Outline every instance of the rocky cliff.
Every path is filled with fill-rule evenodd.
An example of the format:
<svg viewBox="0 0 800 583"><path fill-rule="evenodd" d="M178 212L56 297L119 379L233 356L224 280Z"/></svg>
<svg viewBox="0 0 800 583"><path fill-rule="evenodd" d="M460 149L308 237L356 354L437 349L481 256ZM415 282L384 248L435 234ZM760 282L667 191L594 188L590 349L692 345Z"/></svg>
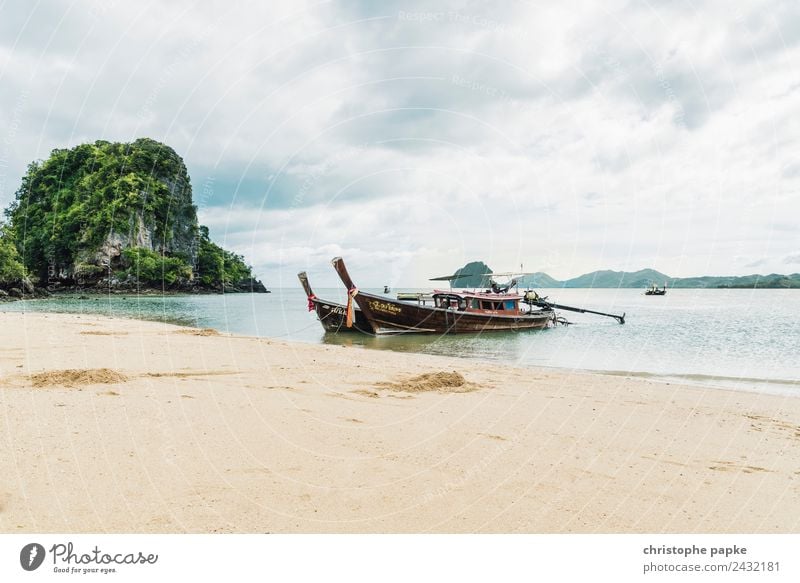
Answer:
<svg viewBox="0 0 800 583"><path fill-rule="evenodd" d="M454 288L473 288L486 287L490 285L492 271L483 261L474 261L468 263L463 267L457 270L454 275L459 277L452 280L451 285Z"/></svg>
<svg viewBox="0 0 800 583"><path fill-rule="evenodd" d="M13 204L6 212L9 221L5 237L13 240L28 274L41 285L56 289L73 286L124 289L156 288L189 291L264 291L240 256L224 250L211 241L207 230L198 225L196 208L193 203L191 183L184 162L172 148L151 139L143 138L131 143L114 143L102 141L54 151L47 160L30 164Z"/></svg>

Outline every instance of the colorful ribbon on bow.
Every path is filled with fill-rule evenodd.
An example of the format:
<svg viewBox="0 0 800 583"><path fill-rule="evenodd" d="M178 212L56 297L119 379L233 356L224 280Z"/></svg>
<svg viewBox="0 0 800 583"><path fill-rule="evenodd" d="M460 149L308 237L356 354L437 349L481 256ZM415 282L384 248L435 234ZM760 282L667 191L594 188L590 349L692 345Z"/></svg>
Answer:
<svg viewBox="0 0 800 583"><path fill-rule="evenodd" d="M348 290L348 297L346 309L346 327L351 328L353 324L354 318L354 312L353 301L355 297L358 293L358 289L354 287Z"/></svg>
<svg viewBox="0 0 800 583"><path fill-rule="evenodd" d="M314 311L315 307L314 301L313 300L317 298L314 294L310 294L308 297L308 310L309 312Z"/></svg>

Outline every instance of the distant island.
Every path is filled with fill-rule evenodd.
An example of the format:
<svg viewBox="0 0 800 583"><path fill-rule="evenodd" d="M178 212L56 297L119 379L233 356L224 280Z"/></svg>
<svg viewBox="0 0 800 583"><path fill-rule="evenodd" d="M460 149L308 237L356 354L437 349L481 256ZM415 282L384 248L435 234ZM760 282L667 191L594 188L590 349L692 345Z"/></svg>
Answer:
<svg viewBox="0 0 800 583"><path fill-rule="evenodd" d="M709 276L686 278L674 278L653 269L644 269L632 272L604 270L591 272L571 279L560 281L543 272L538 272L518 278L518 285L527 288L644 288L653 284L662 285L666 284L668 288L728 288L751 289L800 289L800 274L782 275L778 274L737 276ZM472 261L456 271L454 275L461 276L453 280L453 287L473 288L488 287L493 271L487 264L481 261Z"/></svg>
<svg viewBox="0 0 800 583"><path fill-rule="evenodd" d="M12 204L5 212L7 222L0 226L0 296L40 295L52 291L139 292L143 291L208 292L266 292L265 286L255 278L243 257L222 248L212 241L207 228L197 223L197 207L193 204L191 183L183 160L173 149L152 139L143 138L130 143L99 141L69 149L55 149L47 160L30 163Z"/></svg>

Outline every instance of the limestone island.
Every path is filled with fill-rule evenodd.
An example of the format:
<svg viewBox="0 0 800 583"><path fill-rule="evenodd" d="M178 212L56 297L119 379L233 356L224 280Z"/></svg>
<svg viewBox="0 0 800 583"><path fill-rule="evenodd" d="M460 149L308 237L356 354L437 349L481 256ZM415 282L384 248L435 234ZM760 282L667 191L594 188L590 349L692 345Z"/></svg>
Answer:
<svg viewBox="0 0 800 583"><path fill-rule="evenodd" d="M148 138L142 138L130 143L115 143L102 140L68 149L54 149L48 159L30 163L12 204L5 212L7 223L0 225L0 299L41 296L53 292L144 293L199 293L268 292L265 286L256 279L243 257L222 248L210 239L208 228L197 223L197 206L193 203L191 182L182 158L169 146Z"/></svg>

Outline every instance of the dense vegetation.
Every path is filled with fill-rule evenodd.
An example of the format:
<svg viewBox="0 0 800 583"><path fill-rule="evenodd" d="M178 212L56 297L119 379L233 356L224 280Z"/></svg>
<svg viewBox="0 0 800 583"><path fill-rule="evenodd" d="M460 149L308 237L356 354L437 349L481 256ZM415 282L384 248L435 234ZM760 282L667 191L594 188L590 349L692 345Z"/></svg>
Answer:
<svg viewBox="0 0 800 583"><path fill-rule="evenodd" d="M181 160L172 150L152 140L142 139L130 144L111 143L103 141L78 146L72 149L55 149L47 161L31 163L11 207L6 211L26 268L41 278L47 276L48 265L67 266L83 251L97 249L111 232L129 232L131 218L137 211L150 219L158 242L167 243L171 233L170 226L181 218L196 219L189 194L187 206L183 190L190 189Z"/></svg>
<svg viewBox="0 0 800 583"><path fill-rule="evenodd" d="M163 255L142 247L129 247L122 252L122 265L127 268L116 273L117 278L121 280L129 280L133 279L143 285L159 285L162 281L166 286L171 286L181 279L188 280L192 274L191 267L181 258Z"/></svg>
<svg viewBox="0 0 800 583"><path fill-rule="evenodd" d="M235 283L252 277L250 268L245 264L242 256L235 254L220 247L211 241L206 227L200 226L201 235L198 256L198 270L201 282L205 285L213 285L217 282L222 282L223 285L231 285Z"/></svg>
<svg viewBox="0 0 800 583"><path fill-rule="evenodd" d="M17 279L26 275L41 284L173 288L205 288L220 289L253 284L252 274L242 257L222 249L211 241L207 229L198 225L189 177L182 159L169 146L144 138L129 144L100 141L71 148L54 150L48 160L31 163L12 204L6 211L8 223L0 241L0 278Z"/></svg>
<svg viewBox="0 0 800 583"><path fill-rule="evenodd" d="M123 269L116 272L115 276L122 281L136 281L145 286L158 286L164 283L167 287L172 286L177 282L189 280L193 276L192 267L181 257L163 255L142 247L131 247L123 250L121 264ZM200 284L207 287L223 286L224 287L233 286L252 277L251 270L244 262L243 257L226 250L211 241L206 227L201 226L197 261L197 273Z"/></svg>
<svg viewBox="0 0 800 583"><path fill-rule="evenodd" d="M5 234L5 229L0 225L0 285L13 285L22 280L25 274L24 268L13 240Z"/></svg>

